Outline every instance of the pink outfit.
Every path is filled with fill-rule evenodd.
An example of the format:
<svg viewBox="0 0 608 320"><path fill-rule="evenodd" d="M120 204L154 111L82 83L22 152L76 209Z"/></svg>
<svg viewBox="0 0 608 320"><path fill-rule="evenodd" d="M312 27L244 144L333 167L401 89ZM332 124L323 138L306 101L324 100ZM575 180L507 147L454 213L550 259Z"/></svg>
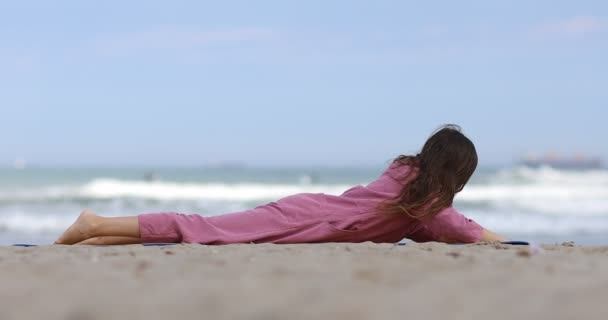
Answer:
<svg viewBox="0 0 608 320"><path fill-rule="evenodd" d="M417 175L417 169L393 163L378 179L365 186L356 186L337 196L320 193L304 193L294 195L245 211L209 217L171 213L156 213L139 215L140 236L144 243L163 242L177 242L209 244L256 243L281 243L360 242L370 241L378 243L395 243L405 238L420 242L437 241L451 243L470 243L479 241L482 236L482 227L450 207L443 210L432 218L422 221L404 215L390 215L378 213L377 207L380 202L397 196L403 187Z"/></svg>

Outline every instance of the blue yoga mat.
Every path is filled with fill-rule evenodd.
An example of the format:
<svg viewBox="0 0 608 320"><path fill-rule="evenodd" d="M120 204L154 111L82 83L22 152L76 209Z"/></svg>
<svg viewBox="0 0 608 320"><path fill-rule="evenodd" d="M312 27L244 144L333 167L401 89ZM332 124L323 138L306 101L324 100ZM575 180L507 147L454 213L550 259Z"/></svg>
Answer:
<svg viewBox="0 0 608 320"><path fill-rule="evenodd" d="M514 245L530 245L529 242L523 241L507 241L505 242L501 242L501 244Z"/></svg>
<svg viewBox="0 0 608 320"><path fill-rule="evenodd" d="M505 242L500 242L501 244L510 245L529 245L529 242L523 241L507 241ZM141 245L145 246L166 246L177 245L177 243L146 243ZM14 244L11 246L24 247L35 247L38 245L32 244ZM402 246L406 245L408 243L397 243L397 245Z"/></svg>
<svg viewBox="0 0 608 320"><path fill-rule="evenodd" d="M177 243L146 243L141 245L145 246L164 246L177 245ZM11 246L22 247L36 247L39 245L31 244L14 244ZM106 246L106 245L97 245L100 246Z"/></svg>
<svg viewBox="0 0 608 320"><path fill-rule="evenodd" d="M500 244L511 245L529 245L529 242L523 241L506 241L504 242L500 242ZM397 243L397 245L402 246L406 245L408 243ZM458 243L459 244L452 244L455 245L463 245Z"/></svg>

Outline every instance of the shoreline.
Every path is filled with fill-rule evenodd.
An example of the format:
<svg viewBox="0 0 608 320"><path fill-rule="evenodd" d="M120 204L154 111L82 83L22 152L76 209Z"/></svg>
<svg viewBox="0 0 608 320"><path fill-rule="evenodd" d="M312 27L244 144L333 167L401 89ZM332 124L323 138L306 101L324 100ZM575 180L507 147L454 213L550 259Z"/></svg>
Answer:
<svg viewBox="0 0 608 320"><path fill-rule="evenodd" d="M532 252L529 247L491 244L451 245L436 243L409 243L405 246L367 243L344 243L308 244L293 245L248 244L213 246L180 244L166 247L146 247L139 245L107 247L69 246L13 247L0 247L0 319L106 319L110 318L155 319L202 317L212 319L307 319L318 317L336 319L420 318L425 317L457 319L483 318L498 319L530 318L565 319L577 318L600 319L608 312L604 297L608 294L608 246L542 245L542 253Z"/></svg>

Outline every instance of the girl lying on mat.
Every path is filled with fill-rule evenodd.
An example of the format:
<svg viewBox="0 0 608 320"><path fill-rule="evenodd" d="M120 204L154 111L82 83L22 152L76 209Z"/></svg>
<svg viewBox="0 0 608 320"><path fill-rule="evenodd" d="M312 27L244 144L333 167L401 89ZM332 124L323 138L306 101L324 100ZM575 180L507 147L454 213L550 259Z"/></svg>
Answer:
<svg viewBox="0 0 608 320"><path fill-rule="evenodd" d="M56 244L80 244L103 245L168 242L179 243L222 244L245 243L278 243L362 242L366 241L394 243L406 238L419 242L436 241L450 243L471 243L481 241L503 241L507 239L485 229L451 207L455 194L462 190L476 169L478 160L474 145L456 125L448 125L439 129L426 141L419 155L402 155L395 159L379 178L365 186L358 185L337 196L320 193L303 193L294 195L245 211L209 217L171 213L152 213L129 217L101 217L90 211L84 211L75 222L57 239Z"/></svg>

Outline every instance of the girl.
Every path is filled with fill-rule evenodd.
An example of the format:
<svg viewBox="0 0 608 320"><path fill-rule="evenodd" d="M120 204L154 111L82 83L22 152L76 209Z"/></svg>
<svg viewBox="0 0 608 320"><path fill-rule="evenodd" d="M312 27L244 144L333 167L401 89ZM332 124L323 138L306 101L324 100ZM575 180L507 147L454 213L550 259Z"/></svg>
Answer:
<svg viewBox="0 0 608 320"><path fill-rule="evenodd" d="M212 244L255 243L278 243L362 242L366 241L395 243L405 238L419 242L436 241L450 243L471 243L481 241L503 241L507 239L489 231L454 210L452 204L455 194L461 191L477 167L477 154L473 143L461 133L460 126L446 125L434 133L425 143L420 153L414 156L398 156L380 177L366 186L355 186L339 196L305 193L293 195L246 211L210 217L172 213L153 213L130 217L102 217L85 210L55 243L100 245L169 242Z"/></svg>

